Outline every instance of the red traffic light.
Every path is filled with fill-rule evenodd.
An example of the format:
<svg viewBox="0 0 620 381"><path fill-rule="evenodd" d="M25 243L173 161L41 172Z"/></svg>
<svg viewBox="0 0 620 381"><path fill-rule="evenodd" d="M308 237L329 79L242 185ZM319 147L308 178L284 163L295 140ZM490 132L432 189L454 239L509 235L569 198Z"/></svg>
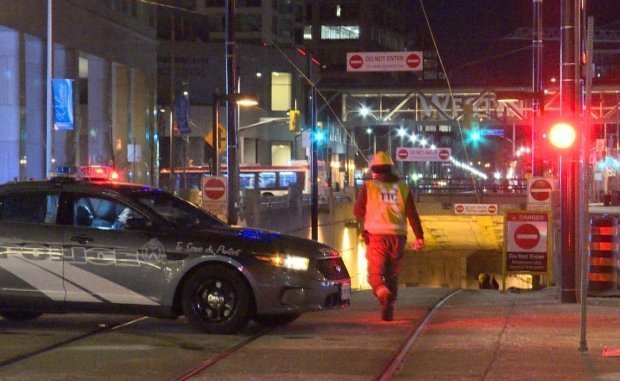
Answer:
<svg viewBox="0 0 620 381"><path fill-rule="evenodd" d="M548 138L551 144L555 147L559 149L567 149L572 147L576 140L577 135L575 126L568 122L557 122L553 124L549 130L548 134Z"/></svg>

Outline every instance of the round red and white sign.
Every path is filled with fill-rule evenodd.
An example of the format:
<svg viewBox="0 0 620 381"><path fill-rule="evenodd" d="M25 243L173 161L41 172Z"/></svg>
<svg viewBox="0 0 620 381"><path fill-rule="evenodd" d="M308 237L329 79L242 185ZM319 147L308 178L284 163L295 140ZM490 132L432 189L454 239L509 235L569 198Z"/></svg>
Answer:
<svg viewBox="0 0 620 381"><path fill-rule="evenodd" d="M464 205L460 204L458 204L455 206L455 210L456 214L461 214L463 213L465 209Z"/></svg>
<svg viewBox="0 0 620 381"><path fill-rule="evenodd" d="M539 244L540 238L540 233L537 227L531 224L522 224L515 229L514 234L514 240L517 246L525 250L530 250L534 248Z"/></svg>
<svg viewBox="0 0 620 381"><path fill-rule="evenodd" d="M349 65L354 69L360 69L363 65L364 61L362 57L360 55L354 54L356 55L352 55L349 59Z"/></svg>
<svg viewBox="0 0 620 381"><path fill-rule="evenodd" d="M450 151L445 149L443 149L438 152L438 155L441 160L445 160L449 159L451 155L450 156Z"/></svg>
<svg viewBox="0 0 620 381"><path fill-rule="evenodd" d="M420 65L421 61L421 60L420 56L416 53L411 53L413 54L409 54L406 58L406 63L408 67L412 68L416 68Z"/></svg>
<svg viewBox="0 0 620 381"><path fill-rule="evenodd" d="M399 149L397 152L397 157L404 160L405 159L407 158L409 154L407 149Z"/></svg>
<svg viewBox="0 0 620 381"><path fill-rule="evenodd" d="M489 214L495 214L497 211L497 206L495 205L490 205L489 204L488 209Z"/></svg>
<svg viewBox="0 0 620 381"><path fill-rule="evenodd" d="M540 179L533 181L530 187L530 195L532 199L541 202L548 201L550 197L552 189L552 185L548 180L544 179Z"/></svg>
<svg viewBox="0 0 620 381"><path fill-rule="evenodd" d="M226 190L226 185L222 179L216 178L207 180L204 184L203 193L206 201L218 201L224 198Z"/></svg>

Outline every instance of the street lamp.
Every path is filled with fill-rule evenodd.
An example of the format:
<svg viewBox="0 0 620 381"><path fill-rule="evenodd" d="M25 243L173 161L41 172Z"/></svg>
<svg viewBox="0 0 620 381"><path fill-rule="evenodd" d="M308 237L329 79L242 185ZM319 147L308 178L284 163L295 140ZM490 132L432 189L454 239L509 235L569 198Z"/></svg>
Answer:
<svg viewBox="0 0 620 381"><path fill-rule="evenodd" d="M238 195L238 181L236 181L239 175L239 164L237 158L237 127L235 123L227 123L227 176L228 180L227 209L227 222L230 224L237 224L237 218L236 207ZM219 132L219 112L220 102L225 101L230 106L231 103L244 107L252 107L258 104L257 100L246 94L238 93L224 94L214 93L213 97L212 116L213 120L212 133L212 145L213 149L211 175L220 175L219 150L219 145L220 141Z"/></svg>

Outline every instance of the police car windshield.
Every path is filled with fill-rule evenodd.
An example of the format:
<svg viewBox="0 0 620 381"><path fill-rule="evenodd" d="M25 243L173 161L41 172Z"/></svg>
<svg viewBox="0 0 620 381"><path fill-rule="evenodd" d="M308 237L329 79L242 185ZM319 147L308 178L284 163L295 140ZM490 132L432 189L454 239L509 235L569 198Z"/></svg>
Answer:
<svg viewBox="0 0 620 381"><path fill-rule="evenodd" d="M200 226L204 226L225 225L225 223L194 205L168 193L160 191L148 191L146 192L139 192L131 195L132 198L151 209L166 220L172 223L182 229L187 228L194 228Z"/></svg>

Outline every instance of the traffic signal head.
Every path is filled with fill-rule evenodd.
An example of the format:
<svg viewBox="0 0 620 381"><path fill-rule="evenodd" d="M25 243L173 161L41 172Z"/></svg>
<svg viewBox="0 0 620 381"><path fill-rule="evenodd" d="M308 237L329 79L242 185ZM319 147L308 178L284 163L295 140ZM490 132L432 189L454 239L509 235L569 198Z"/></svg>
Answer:
<svg viewBox="0 0 620 381"><path fill-rule="evenodd" d="M289 111L289 131L291 132L295 132L299 130L301 114L300 115L300 110L292 109L290 110Z"/></svg>
<svg viewBox="0 0 620 381"><path fill-rule="evenodd" d="M575 125L572 123L564 121L556 122L551 125L548 134L548 138L550 143L556 148L563 150L572 148L576 140L577 134Z"/></svg>

